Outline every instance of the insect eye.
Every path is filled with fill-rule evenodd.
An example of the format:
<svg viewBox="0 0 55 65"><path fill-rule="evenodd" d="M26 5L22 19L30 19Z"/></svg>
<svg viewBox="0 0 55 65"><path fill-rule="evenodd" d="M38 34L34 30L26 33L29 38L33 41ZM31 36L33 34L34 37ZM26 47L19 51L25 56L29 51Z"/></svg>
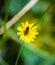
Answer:
<svg viewBox="0 0 55 65"><path fill-rule="evenodd" d="M25 29L28 30L30 28L28 27Z"/></svg>

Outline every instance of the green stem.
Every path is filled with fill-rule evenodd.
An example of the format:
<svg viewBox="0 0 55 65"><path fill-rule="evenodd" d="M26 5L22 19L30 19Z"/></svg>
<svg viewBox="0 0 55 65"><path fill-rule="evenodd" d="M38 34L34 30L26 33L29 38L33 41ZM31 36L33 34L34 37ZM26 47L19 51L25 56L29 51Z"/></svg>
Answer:
<svg viewBox="0 0 55 65"><path fill-rule="evenodd" d="M18 64L18 61L20 57L23 47L22 45L21 47L17 57L15 64L16 65Z"/></svg>

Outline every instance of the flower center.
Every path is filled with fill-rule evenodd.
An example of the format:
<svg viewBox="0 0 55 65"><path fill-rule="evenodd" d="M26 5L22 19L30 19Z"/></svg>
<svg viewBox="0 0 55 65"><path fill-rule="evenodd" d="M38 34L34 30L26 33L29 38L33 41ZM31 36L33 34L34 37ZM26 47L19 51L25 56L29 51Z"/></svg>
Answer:
<svg viewBox="0 0 55 65"><path fill-rule="evenodd" d="M29 31L29 27L27 27L24 32L25 37L27 35Z"/></svg>

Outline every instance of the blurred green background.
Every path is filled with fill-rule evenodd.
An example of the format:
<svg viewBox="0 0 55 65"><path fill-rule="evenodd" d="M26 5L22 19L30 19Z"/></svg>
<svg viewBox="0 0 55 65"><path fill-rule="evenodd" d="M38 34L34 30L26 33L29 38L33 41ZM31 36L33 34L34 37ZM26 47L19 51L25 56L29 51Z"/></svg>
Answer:
<svg viewBox="0 0 55 65"><path fill-rule="evenodd" d="M19 12L21 11L21 9L25 7L28 2L29 4L30 0L0 0L0 65L15 65L15 64L18 54L20 55L18 60L18 64L16 65L55 65L55 0L39 0L28 12L24 15L12 26L8 29L6 29L6 25L9 21L10 20ZM35 23L35 24L37 27L38 33L39 31L39 35L37 36L36 37L35 41L32 43L24 43L24 41L20 40L19 39L19 38L17 34L17 27L23 22L25 22L28 21L31 23ZM1 30L2 26L4 28L3 31L2 35L1 33ZM22 50L21 49L21 47L23 47ZM21 52L19 51L21 50ZM12 25L12 22L11 23Z"/></svg>

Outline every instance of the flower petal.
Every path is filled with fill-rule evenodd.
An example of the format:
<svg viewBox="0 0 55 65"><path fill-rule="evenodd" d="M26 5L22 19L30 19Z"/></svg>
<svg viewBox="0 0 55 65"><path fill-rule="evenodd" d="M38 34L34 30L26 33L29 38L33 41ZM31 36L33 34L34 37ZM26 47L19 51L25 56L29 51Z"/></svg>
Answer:
<svg viewBox="0 0 55 65"><path fill-rule="evenodd" d="M17 29L20 31L22 31L22 27L19 26Z"/></svg>

